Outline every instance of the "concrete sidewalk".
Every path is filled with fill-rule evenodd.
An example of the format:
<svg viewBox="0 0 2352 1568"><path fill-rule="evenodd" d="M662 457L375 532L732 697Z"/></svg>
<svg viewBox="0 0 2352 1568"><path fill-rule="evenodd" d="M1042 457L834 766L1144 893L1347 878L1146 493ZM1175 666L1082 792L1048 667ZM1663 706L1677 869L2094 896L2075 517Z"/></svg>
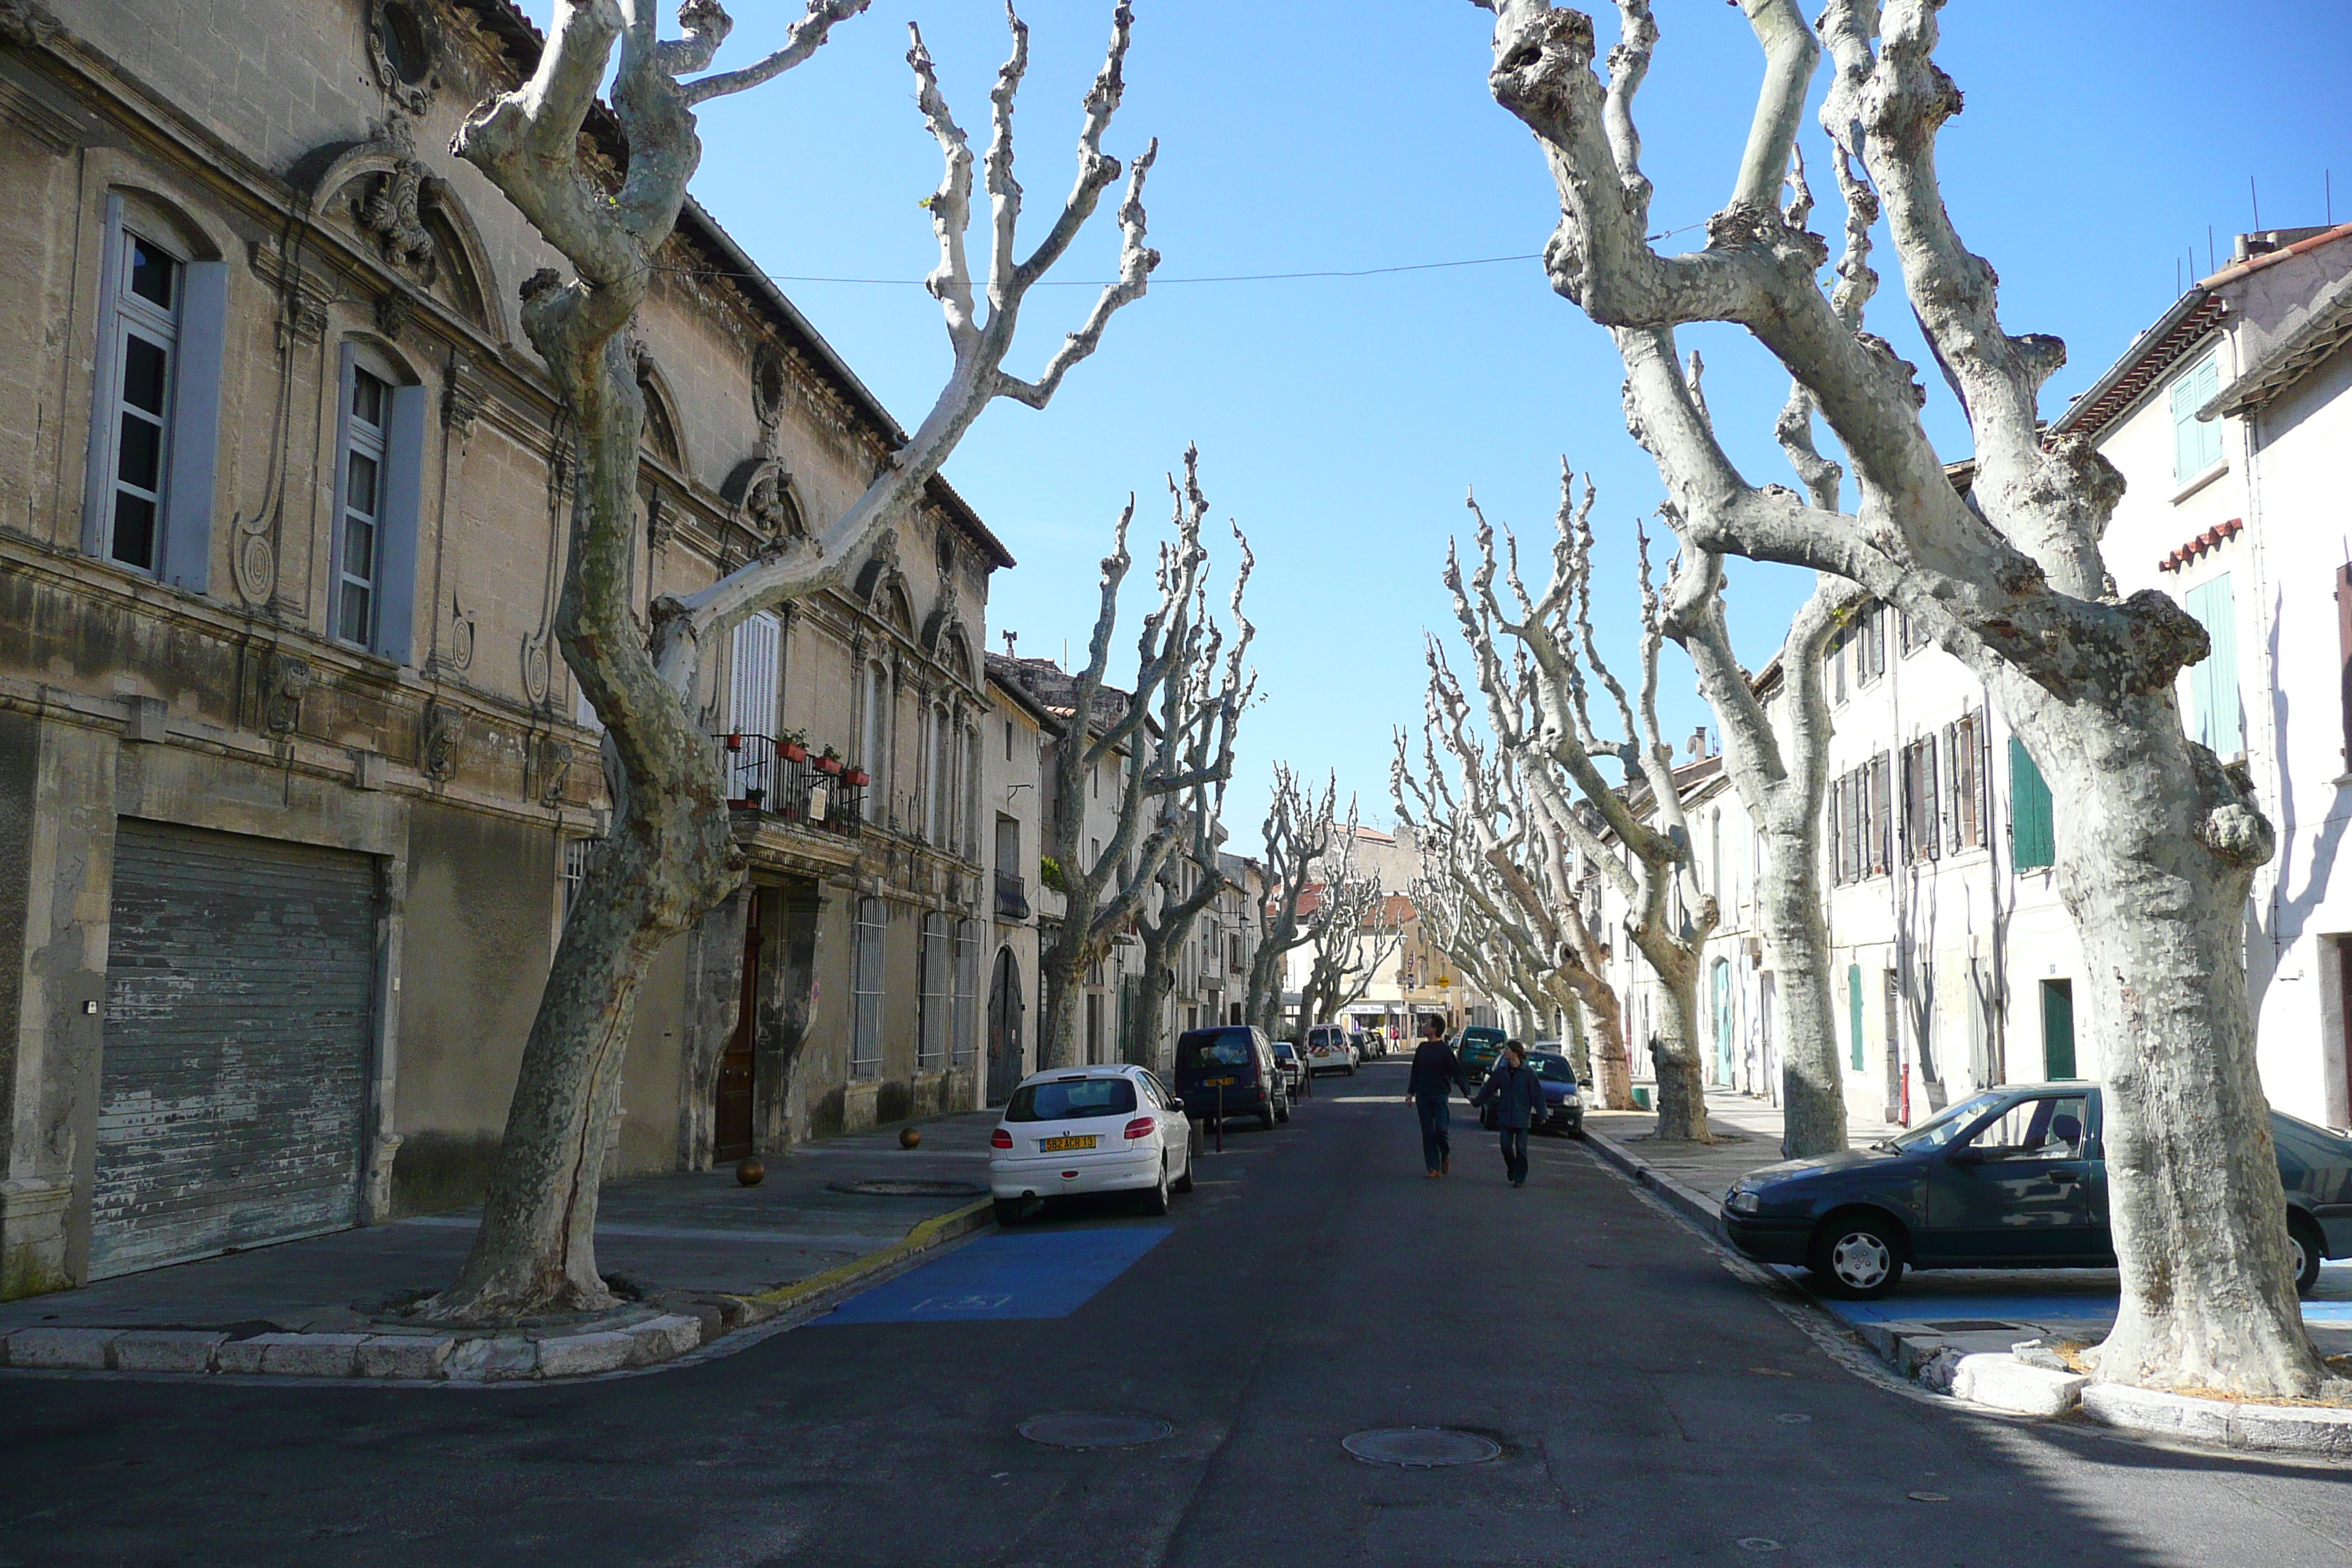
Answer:
<svg viewBox="0 0 2352 1568"><path fill-rule="evenodd" d="M731 1168L628 1180L603 1189L596 1241L600 1270L643 1296L641 1316L680 1316L701 1324L698 1342L771 1314L794 1295L794 1286L847 1283L865 1258L887 1268L919 1227L930 1244L986 1224L987 1139L998 1117L984 1111L924 1121L919 1148L900 1149L898 1126L815 1142L765 1160L768 1173L759 1186L740 1186ZM386 1300L446 1285L461 1265L478 1223L478 1210L407 1218L100 1281L81 1289L0 1304L0 1337L32 1329L179 1330L226 1332L235 1339L267 1333L338 1336L383 1331ZM882 1191L847 1190L878 1183Z"/></svg>
<svg viewBox="0 0 2352 1568"><path fill-rule="evenodd" d="M1732 1184L1749 1171L1780 1162L1783 1125L1779 1106L1729 1090L1709 1090L1706 1097L1714 1144L1655 1143L1654 1137L1657 1119L1654 1111L1587 1110L1586 1130L1598 1133L1663 1174L1719 1204ZM1900 1130L1887 1123L1849 1118L1849 1143L1857 1148Z"/></svg>

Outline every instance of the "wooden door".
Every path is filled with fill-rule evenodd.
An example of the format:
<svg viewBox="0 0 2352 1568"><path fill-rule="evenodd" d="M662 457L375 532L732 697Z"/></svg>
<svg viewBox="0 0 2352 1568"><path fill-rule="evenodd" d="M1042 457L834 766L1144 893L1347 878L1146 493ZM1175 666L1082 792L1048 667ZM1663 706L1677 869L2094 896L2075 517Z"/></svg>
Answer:
<svg viewBox="0 0 2352 1568"><path fill-rule="evenodd" d="M754 1043L758 1012L760 962L763 940L761 921L762 896L754 889L748 895L738 1021L720 1062L714 1120L714 1159L721 1161L737 1160L753 1152L756 1064Z"/></svg>

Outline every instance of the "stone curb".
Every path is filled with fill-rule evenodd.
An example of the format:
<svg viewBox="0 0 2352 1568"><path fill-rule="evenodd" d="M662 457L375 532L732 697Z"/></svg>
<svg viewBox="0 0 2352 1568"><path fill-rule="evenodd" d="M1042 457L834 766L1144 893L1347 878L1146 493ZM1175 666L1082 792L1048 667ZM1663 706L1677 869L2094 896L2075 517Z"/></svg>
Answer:
<svg viewBox="0 0 2352 1568"><path fill-rule="evenodd" d="M1715 1200L1658 1170L1605 1134L1593 1131L1588 1123L1584 1134L1585 1142L1606 1161L1635 1183L1647 1189L1718 1238L1723 1236L1721 1209Z"/></svg>
<svg viewBox="0 0 2352 1568"><path fill-rule="evenodd" d="M768 1321L883 1272L991 1223L992 1200L982 1200L916 1225L902 1240L819 1274L765 1292L679 1311L651 1311L635 1322L567 1334L526 1331L494 1332L269 1332L236 1340L219 1331L32 1327L0 1334L0 1368L37 1370L255 1376L461 1384L568 1379L654 1366L675 1361L732 1331Z"/></svg>

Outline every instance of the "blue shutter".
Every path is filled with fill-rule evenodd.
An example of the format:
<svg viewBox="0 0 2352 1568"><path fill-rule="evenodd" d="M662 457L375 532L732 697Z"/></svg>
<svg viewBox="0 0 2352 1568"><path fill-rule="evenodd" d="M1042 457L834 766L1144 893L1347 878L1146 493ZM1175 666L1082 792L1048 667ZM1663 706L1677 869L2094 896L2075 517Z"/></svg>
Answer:
<svg viewBox="0 0 2352 1568"><path fill-rule="evenodd" d="M2220 416L2205 422L2196 419L2196 411L2219 393L2218 353L2210 353L2176 379L2168 394L2169 411L2175 426L2176 444L2175 481L2184 483L2221 459L2221 428Z"/></svg>
<svg viewBox="0 0 2352 1568"><path fill-rule="evenodd" d="M2224 574L2186 593L2184 608L2207 630L2211 647L2207 657L2189 669L2192 699L2189 736L2224 758L2235 756L2245 749L2242 714L2237 673L2233 590L2230 574Z"/></svg>
<svg viewBox="0 0 2352 1568"><path fill-rule="evenodd" d="M2011 807L2013 862L2016 869L2047 867L2054 863L2054 834L2052 796L2045 781L2021 742L2014 734L2010 738Z"/></svg>
<svg viewBox="0 0 2352 1568"><path fill-rule="evenodd" d="M1849 987L1849 1026L1852 1069L1858 1072L1864 1069L1864 1016L1861 973L1858 965L1850 965L1848 974Z"/></svg>
<svg viewBox="0 0 2352 1568"><path fill-rule="evenodd" d="M200 595L207 591L212 553L221 391L225 350L228 266L221 261L193 261L185 266L174 382L170 456L159 577L170 585Z"/></svg>
<svg viewBox="0 0 2352 1568"><path fill-rule="evenodd" d="M415 606L427 395L424 386L394 385L385 435L386 458L376 583L375 652L396 664L414 664Z"/></svg>

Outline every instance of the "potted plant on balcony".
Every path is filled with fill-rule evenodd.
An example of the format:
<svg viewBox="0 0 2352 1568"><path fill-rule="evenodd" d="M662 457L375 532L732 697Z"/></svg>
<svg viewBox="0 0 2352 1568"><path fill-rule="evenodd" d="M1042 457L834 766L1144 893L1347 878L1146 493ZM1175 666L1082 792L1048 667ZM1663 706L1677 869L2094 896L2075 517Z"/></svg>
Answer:
<svg viewBox="0 0 2352 1568"><path fill-rule="evenodd" d="M843 763L835 749L829 744L814 761L814 765L819 772L830 775L835 775L842 773Z"/></svg>
<svg viewBox="0 0 2352 1568"><path fill-rule="evenodd" d="M742 800L751 810L758 811L762 809L766 792L764 788L757 786L748 786L743 790Z"/></svg>
<svg viewBox="0 0 2352 1568"><path fill-rule="evenodd" d="M843 778L845 784L852 787L862 787L869 783L869 774L861 767L853 763L845 765L843 772Z"/></svg>
<svg viewBox="0 0 2352 1568"><path fill-rule="evenodd" d="M787 731L779 740L779 745L782 754L786 761L796 763L805 763L808 759L805 731Z"/></svg>

